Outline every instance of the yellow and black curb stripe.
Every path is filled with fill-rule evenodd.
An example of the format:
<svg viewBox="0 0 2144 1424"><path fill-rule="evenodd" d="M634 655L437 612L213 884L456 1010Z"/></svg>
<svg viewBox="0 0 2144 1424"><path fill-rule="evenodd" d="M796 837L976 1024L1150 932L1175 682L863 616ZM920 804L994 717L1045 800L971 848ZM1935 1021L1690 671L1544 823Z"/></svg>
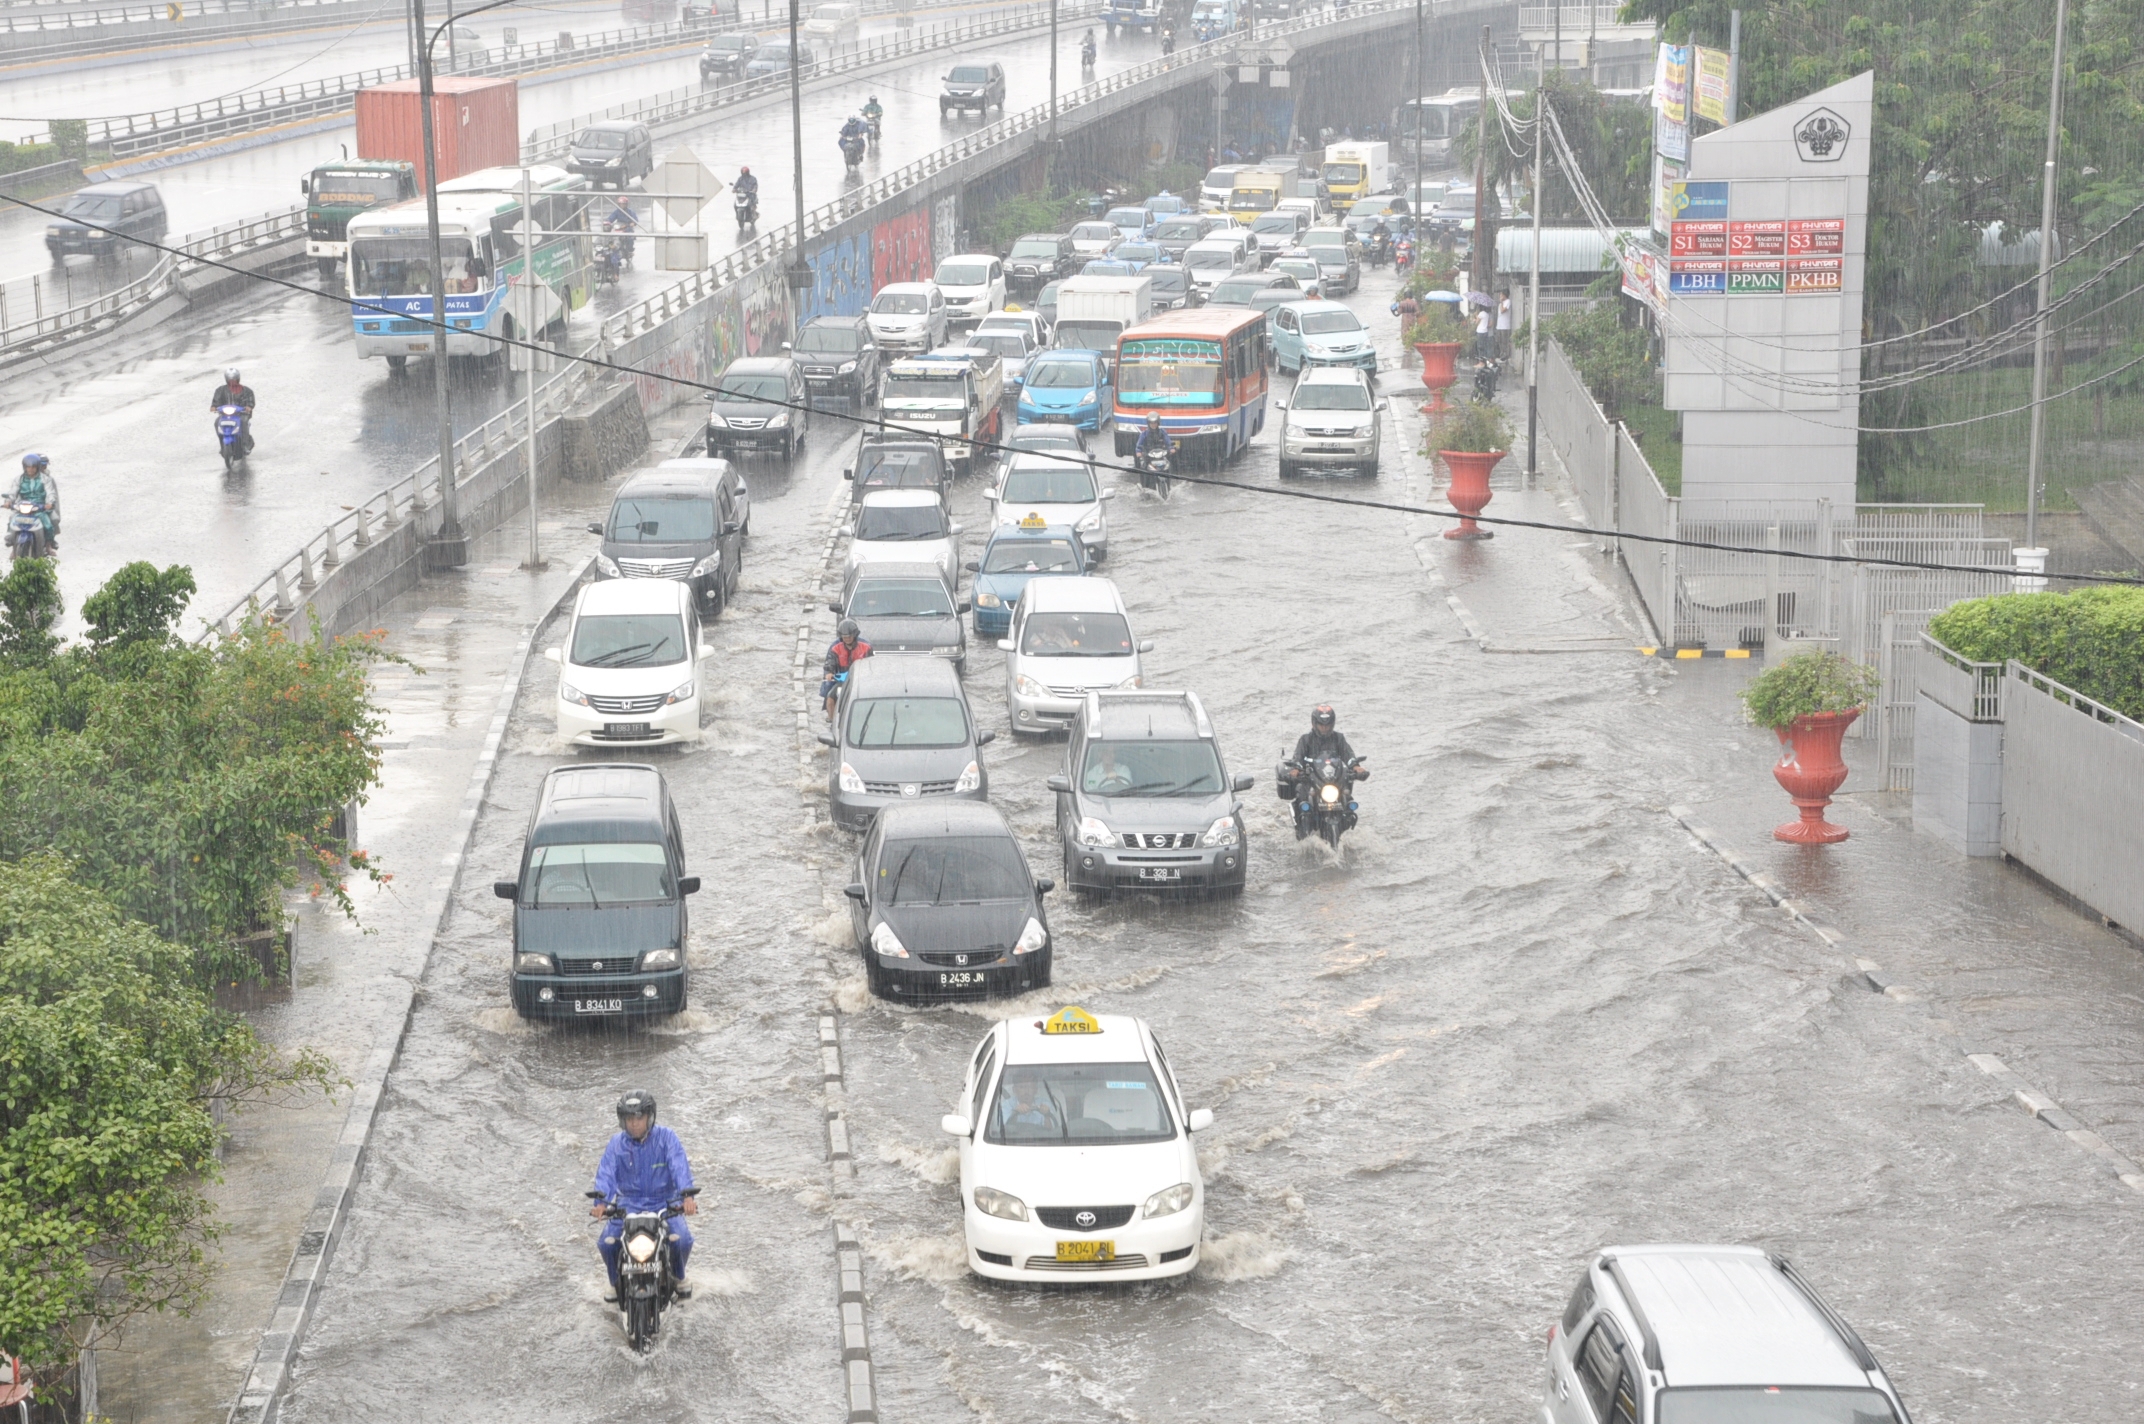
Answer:
<svg viewBox="0 0 2144 1424"><path fill-rule="evenodd" d="M1643 656L1663 659L1690 660L1717 658L1747 660L1762 658L1761 651L1752 649L1728 649L1640 646L1635 650Z"/></svg>

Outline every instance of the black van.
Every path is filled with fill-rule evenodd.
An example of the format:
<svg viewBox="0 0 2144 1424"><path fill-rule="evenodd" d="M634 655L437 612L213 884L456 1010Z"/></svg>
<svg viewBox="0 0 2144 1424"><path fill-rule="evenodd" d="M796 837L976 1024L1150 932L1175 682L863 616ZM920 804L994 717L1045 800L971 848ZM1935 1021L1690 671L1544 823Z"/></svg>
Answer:
<svg viewBox="0 0 2144 1424"><path fill-rule="evenodd" d="M703 616L718 616L739 584L745 531L749 523L749 493L744 481L729 462L718 457L671 460L654 469L635 473L620 487L606 521L586 526L604 539L596 558L597 578L669 578L690 583Z"/></svg>
<svg viewBox="0 0 2144 1424"><path fill-rule="evenodd" d="M65 199L57 218L48 224L45 243L54 264L61 264L69 253L88 253L102 260L110 260L134 249L127 237L160 243L167 235L167 214L158 189L151 183L136 181L113 181L86 186Z"/></svg>
<svg viewBox="0 0 2144 1424"><path fill-rule="evenodd" d="M673 1014L687 1005L686 962L688 919L684 898L700 889L699 877L685 875L680 825L663 777L654 767L641 764L590 764L555 768L547 775L528 831L518 879L495 881L495 894L514 903L510 984L513 1005L523 1018L588 1018Z"/></svg>

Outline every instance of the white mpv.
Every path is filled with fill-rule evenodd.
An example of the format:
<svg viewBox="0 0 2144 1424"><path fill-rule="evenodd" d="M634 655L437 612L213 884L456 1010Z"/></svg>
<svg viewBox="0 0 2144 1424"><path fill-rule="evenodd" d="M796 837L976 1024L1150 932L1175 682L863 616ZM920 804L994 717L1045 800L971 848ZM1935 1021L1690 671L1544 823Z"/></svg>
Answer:
<svg viewBox="0 0 2144 1424"><path fill-rule="evenodd" d="M689 584L673 579L618 579L591 583L579 593L563 645L546 650L546 657L561 666L557 713L560 735L574 745L598 747L663 745L701 740L698 662L712 653L701 641L699 616Z"/></svg>
<svg viewBox="0 0 2144 1424"><path fill-rule="evenodd" d="M1008 637L997 643L1006 654L1007 703L1014 733L1032 733L1068 728L1090 690L1135 689L1143 684L1141 655L1152 650L1152 641L1135 641L1121 595L1112 581L1098 576L1033 578L1025 586L1012 613Z"/></svg>
<svg viewBox="0 0 2144 1424"><path fill-rule="evenodd" d="M983 492L984 499L994 504L996 525L1032 523L1074 526L1092 557L1098 560L1106 555L1108 534L1105 507L1116 491L1100 485L1093 466L1042 454L1022 453L1011 458L994 489Z"/></svg>

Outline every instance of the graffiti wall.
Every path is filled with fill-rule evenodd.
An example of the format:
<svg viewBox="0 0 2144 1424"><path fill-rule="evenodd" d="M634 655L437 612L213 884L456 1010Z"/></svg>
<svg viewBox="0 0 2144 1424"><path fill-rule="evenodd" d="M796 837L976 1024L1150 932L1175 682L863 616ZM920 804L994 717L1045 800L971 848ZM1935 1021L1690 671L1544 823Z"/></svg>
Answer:
<svg viewBox="0 0 2144 1424"><path fill-rule="evenodd" d="M932 210L932 243L936 259L941 261L959 253L959 192L951 192L936 198Z"/></svg>
<svg viewBox="0 0 2144 1424"><path fill-rule="evenodd" d="M867 230L832 241L808 256L815 278L815 285L805 296L803 309L798 315L804 323L819 315L854 315L866 309L873 293L871 232Z"/></svg>
<svg viewBox="0 0 2144 1424"><path fill-rule="evenodd" d="M935 270L932 242L932 208L926 204L875 226L872 233L872 293L892 283L928 280Z"/></svg>

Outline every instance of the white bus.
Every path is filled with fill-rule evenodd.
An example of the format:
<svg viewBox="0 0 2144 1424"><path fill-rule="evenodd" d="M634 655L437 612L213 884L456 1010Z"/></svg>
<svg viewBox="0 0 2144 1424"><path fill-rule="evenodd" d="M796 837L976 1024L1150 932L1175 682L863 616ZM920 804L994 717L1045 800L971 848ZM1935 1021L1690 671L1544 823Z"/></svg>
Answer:
<svg viewBox="0 0 2144 1424"><path fill-rule="evenodd" d="M521 168L491 168L442 183L439 196L440 224L449 354L490 355L505 351L489 335L521 336L518 301L509 301L510 281L521 272ZM357 214L350 222L348 276L354 337L360 357L384 357L391 370L402 371L411 355L431 354L434 280L425 202L421 198ZM589 297L588 181L557 167L534 167L528 172L535 193L537 330L561 326Z"/></svg>
<svg viewBox="0 0 2144 1424"><path fill-rule="evenodd" d="M1416 160L1416 112L1421 111L1420 159L1425 171L1451 166L1453 140L1473 124L1480 110L1481 98L1479 89L1457 89L1419 101L1408 99L1395 110L1391 157L1398 163L1411 166Z"/></svg>

